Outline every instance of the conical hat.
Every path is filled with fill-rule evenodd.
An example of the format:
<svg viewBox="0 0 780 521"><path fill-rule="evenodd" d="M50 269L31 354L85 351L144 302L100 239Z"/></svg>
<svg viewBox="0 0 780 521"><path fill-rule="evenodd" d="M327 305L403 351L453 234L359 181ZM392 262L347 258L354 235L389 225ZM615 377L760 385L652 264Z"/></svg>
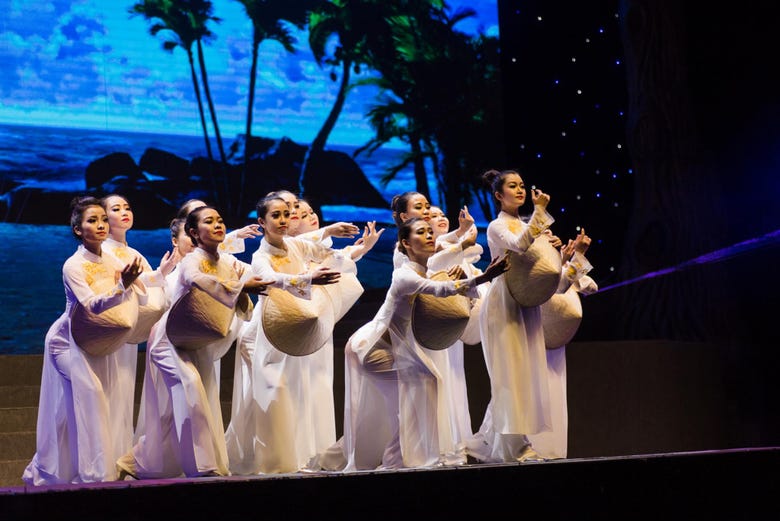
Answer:
<svg viewBox="0 0 780 521"><path fill-rule="evenodd" d="M93 313L79 303L74 306L71 315L71 334L76 344L87 353L94 356L104 356L114 352L126 344L138 319L138 303L136 294L132 293L131 297L120 304L105 310L100 313ZM115 284L111 279L100 279L91 286L95 293L102 294L112 289Z"/></svg>
<svg viewBox="0 0 780 521"><path fill-rule="evenodd" d="M263 299L262 322L265 335L275 348L289 355L296 356L306 356L319 350L332 335L335 322L334 306L328 293L320 286L312 286L311 300L299 298L286 291L276 288L269 289L268 296Z"/></svg>
<svg viewBox="0 0 780 521"><path fill-rule="evenodd" d="M542 322L546 349L554 349L566 345L572 340L580 325L583 313L581 301L578 293L573 286L563 293L557 293L541 306Z"/></svg>
<svg viewBox="0 0 780 521"><path fill-rule="evenodd" d="M215 299L203 290L193 286L173 304L167 318L166 331L168 338L175 347L186 350L197 350L225 338L229 332L235 313L235 309L227 306Z"/></svg>
<svg viewBox="0 0 780 521"><path fill-rule="evenodd" d="M139 306L138 320L128 340L129 343L141 343L147 341L152 327L164 314L167 309L165 294L163 287L147 287L147 303Z"/></svg>
<svg viewBox="0 0 780 521"><path fill-rule="evenodd" d="M504 276L509 292L516 302L522 306L527 307L538 306L550 299L556 291L560 280L562 265L560 252L552 246L546 236L539 236L524 253L510 252L510 267Z"/></svg>
<svg viewBox="0 0 780 521"><path fill-rule="evenodd" d="M363 364L364 369L378 377L385 379L392 379L398 377L394 367L394 357L392 351L392 347L389 330L386 330L373 347L369 351L366 355Z"/></svg>
<svg viewBox="0 0 780 521"><path fill-rule="evenodd" d="M412 313L411 326L415 338L420 345L430 350L439 350L448 348L460 338L468 323L470 315L470 308L469 299L462 295L454 295L446 297L439 297L427 294L417 294L412 305ZM428 278L434 280L450 280L445 271L439 271Z"/></svg>
<svg viewBox="0 0 780 521"><path fill-rule="evenodd" d="M479 317L483 299L479 298L473 301L468 322L460 338L465 344L474 345L481 343L481 336L479 322Z"/></svg>

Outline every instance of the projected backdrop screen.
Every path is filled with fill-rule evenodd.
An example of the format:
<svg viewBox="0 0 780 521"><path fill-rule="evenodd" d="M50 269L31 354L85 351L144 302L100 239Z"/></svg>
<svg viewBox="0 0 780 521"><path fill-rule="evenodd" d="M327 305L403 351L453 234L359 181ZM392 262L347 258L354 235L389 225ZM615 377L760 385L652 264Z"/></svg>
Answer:
<svg viewBox="0 0 780 521"><path fill-rule="evenodd" d="M329 16L340 24L313 45L309 38L312 19L290 7L289 19L270 20L260 15L255 28L242 3L232 0L213 0L211 10L183 29L179 13L154 11L165 2L78 0L31 1L0 0L0 56L4 72L0 77L0 112L3 192L20 181L29 186L51 186L75 191L85 188L84 170L91 161L120 150L138 161L147 147L159 148L186 159L207 155L205 135L214 160L241 161L233 147L238 136L246 133L247 117L251 117L251 136L274 139L288 138L306 148L321 132L329 117L336 117L327 133L325 147L352 153L378 136L369 114L372 109L402 102L403 76L416 74L389 64L388 51L372 34L380 36L386 25L377 24L377 13L349 13L324 11L316 21L322 22ZM411 164L402 165L404 155L410 151L408 114L392 114L384 119L402 128L383 136L375 154L354 157L364 173L386 200L405 189L416 189ZM497 0L477 1L452 0L440 14L424 10L422 1L408 17L412 26L406 28L407 35L425 35L449 21L453 32L466 38L498 39ZM252 114L248 114L254 38L261 36L257 51ZM436 202L440 179L427 162L431 198ZM350 58L349 87L344 89L342 64ZM385 185L379 181L395 163L401 165ZM395 49L395 57L414 62L407 49ZM425 17L440 23L425 26ZM415 78L418 88L423 75Z"/></svg>

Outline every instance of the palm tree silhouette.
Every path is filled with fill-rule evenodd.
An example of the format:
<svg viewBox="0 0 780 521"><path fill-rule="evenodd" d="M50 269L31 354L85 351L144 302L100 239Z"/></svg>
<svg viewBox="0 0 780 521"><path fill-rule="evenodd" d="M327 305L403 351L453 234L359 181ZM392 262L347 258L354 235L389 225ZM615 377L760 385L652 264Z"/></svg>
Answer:
<svg viewBox="0 0 780 521"><path fill-rule="evenodd" d="M307 178L312 174L313 158L323 151L328 138L334 127L343 108L350 85L351 73L360 74L361 68L368 60L367 40L371 31L366 30L386 11L381 4L371 0L331 0L322 3L309 14L309 44L317 64L321 67L328 65L334 68L329 75L334 82L340 77L340 82L335 101L326 119L310 145L303 162L299 179L299 190L302 196L306 197ZM332 54L326 55L327 45L335 35L337 42ZM340 65L340 75L336 70Z"/></svg>
<svg viewBox="0 0 780 521"><path fill-rule="evenodd" d="M163 49L171 53L177 47L184 49L188 58L193 86L196 97L208 157L212 164L214 159L208 132L198 78L194 63L193 43L196 45L203 89L206 97L224 172L227 162L215 109L209 87L202 42L211 40L214 36L207 26L208 21L218 22L221 20L213 16L213 3L207 0L180 0L175 2L168 0L144 0L131 6L128 11L131 16L139 15L152 22L149 31L152 36L156 36L163 31L169 31L174 37L163 41ZM219 194L213 172L214 194ZM226 192L229 210L229 198Z"/></svg>
<svg viewBox="0 0 780 521"><path fill-rule="evenodd" d="M286 51L290 53L297 52L294 46L297 41L291 33L287 24L291 25L299 29L303 29L308 21L308 13L320 4L322 0L236 0L243 5L247 15L253 25L252 59L250 71L243 168L241 172L238 203L236 208L240 212L243 205L244 188L248 169L248 164L251 146L251 133L254 105L259 46L264 40L274 40L281 44Z"/></svg>
<svg viewBox="0 0 780 521"><path fill-rule="evenodd" d="M369 111L369 119L376 133L375 137L357 151L370 153L395 137L408 144L410 149L400 163L389 168L383 180L385 184L409 164L413 164L418 191L428 195L426 164L430 162L445 209L452 220L474 191L481 204L488 199L479 197L479 184L474 180L476 172L474 165L476 153L490 153L492 161L500 161L504 151L496 151L496 145L503 142L500 138L491 145L485 138L491 139L496 136L495 128L486 128L486 123L495 119L495 104L490 100L498 98L499 86L496 82L497 53L490 53L482 37L474 38L454 29L457 23L476 14L472 9L462 8L450 14L447 6L437 1L407 3L385 19L385 25L376 32L384 33L383 40L370 40L370 66L381 74L381 78L367 78L358 83L373 84L383 90L382 101ZM479 152L476 143L487 148Z"/></svg>

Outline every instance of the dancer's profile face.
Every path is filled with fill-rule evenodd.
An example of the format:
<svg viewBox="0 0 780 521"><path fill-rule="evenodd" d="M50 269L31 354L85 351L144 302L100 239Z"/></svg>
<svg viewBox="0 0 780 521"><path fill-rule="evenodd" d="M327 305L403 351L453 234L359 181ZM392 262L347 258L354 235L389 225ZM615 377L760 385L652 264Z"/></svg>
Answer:
<svg viewBox="0 0 780 521"><path fill-rule="evenodd" d="M268 204L265 216L258 219L259 224L263 227L264 233L266 237L269 241L283 237L289 234L289 227L291 219L291 213L287 204L281 200L275 199Z"/></svg>

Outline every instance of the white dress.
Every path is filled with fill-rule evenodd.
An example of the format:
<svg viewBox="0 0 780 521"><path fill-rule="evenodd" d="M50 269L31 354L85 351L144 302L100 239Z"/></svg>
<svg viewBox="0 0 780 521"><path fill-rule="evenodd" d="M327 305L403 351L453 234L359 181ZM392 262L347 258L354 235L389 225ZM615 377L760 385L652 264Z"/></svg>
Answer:
<svg viewBox="0 0 780 521"><path fill-rule="evenodd" d="M288 473L306 469L316 455L335 442L335 410L333 394L333 342L332 331L324 346L308 356L293 356L278 350L268 340L263 329L262 316L265 296L260 295L250 322L244 325L238 338L231 415L226 434L231 473L235 474ZM312 290L310 266L327 260L335 271L354 270L354 262L328 247L308 239L285 237L286 251L272 246L264 238L252 258L252 272L264 280L274 280L273 287L287 291L299 298L310 299Z"/></svg>
<svg viewBox="0 0 780 521"><path fill-rule="evenodd" d="M421 293L445 297L460 294L473 298L478 295L474 279L454 281L434 281L426 278L426 268L407 259L402 266L394 270L391 284L384 302L372 321L364 325L351 336L345 347L345 392L344 437L322 458L330 463L337 460L332 456L340 450L345 461L342 465L322 465L326 468L342 468L346 471L380 468L427 467L447 463L446 455L456 450L450 426L450 403L441 374L425 349L416 342L411 327L412 304L415 295ZM392 353L394 361L391 370L372 371L367 368L366 361L376 349L385 349Z"/></svg>
<svg viewBox="0 0 780 521"><path fill-rule="evenodd" d="M137 345L125 344L113 353L103 356L92 356L77 346L71 335L71 312L79 303L95 314L137 297L139 285L135 283L127 290L119 279L110 291L97 294L91 288L99 279L108 284L114 284L116 273L124 267L112 256L96 256L80 245L77 250L63 265L63 278L66 300L66 310L52 325L46 335L36 434L36 452L23 474L24 483L35 485L111 481L117 478L115 459L131 447L133 431L133 409L137 354Z"/></svg>
<svg viewBox="0 0 780 521"><path fill-rule="evenodd" d="M534 434L529 434L528 438L537 453L545 459L559 459L568 457L568 415L567 392L566 357L566 345L560 347L546 350L546 354L548 370L548 381L550 394L551 414L552 425L550 430ZM576 292L586 295L598 291L598 287L595 281L587 275L582 275L574 280L564 278L557 292L562 293L566 291L570 285L575 287ZM564 274L568 271L564 268Z"/></svg>
<svg viewBox="0 0 780 521"><path fill-rule="evenodd" d="M549 430L552 425L547 373L547 365L540 306L522 307L511 297L504 278L508 275L502 274L492 281L482 304L480 319L480 331L484 356L491 386L491 399L479 430L467 444L469 454L483 462L514 462L528 443L527 435ZM488 225L487 235L491 258L500 257L510 250L522 253L529 248L535 238L551 225L554 219L543 209L535 208L528 223L503 211Z"/></svg>
<svg viewBox="0 0 780 521"><path fill-rule="evenodd" d="M243 285L235 265L238 261L230 255L222 254L216 259L199 247L183 258L169 277L174 279L171 290L174 303L194 286L201 289L225 306L237 309L226 337L196 350L178 349L167 336L166 326L170 308L153 327L147 347L142 407L135 438L136 442L131 451L121 458L120 465L140 478L194 477L208 474L229 475L228 463L219 393L219 360L231 347L237 335L241 323L248 319L252 309L251 301L244 297L247 307L237 306Z"/></svg>
<svg viewBox="0 0 780 521"><path fill-rule="evenodd" d="M445 455L445 463L450 464L466 464L466 441L473 436L464 364L464 342L458 339L452 346L442 350L431 350L423 348L438 370L441 376L449 404L448 408L450 415L449 426L455 447L454 451ZM478 244L471 246L464 251L456 235L452 232L437 239L437 244L442 244L443 248L431 257L428 262L428 275L460 265L467 277L474 277L482 273L474 264L478 262L483 252L482 247ZM473 307L485 295L490 283L477 286L478 295L472 302Z"/></svg>

